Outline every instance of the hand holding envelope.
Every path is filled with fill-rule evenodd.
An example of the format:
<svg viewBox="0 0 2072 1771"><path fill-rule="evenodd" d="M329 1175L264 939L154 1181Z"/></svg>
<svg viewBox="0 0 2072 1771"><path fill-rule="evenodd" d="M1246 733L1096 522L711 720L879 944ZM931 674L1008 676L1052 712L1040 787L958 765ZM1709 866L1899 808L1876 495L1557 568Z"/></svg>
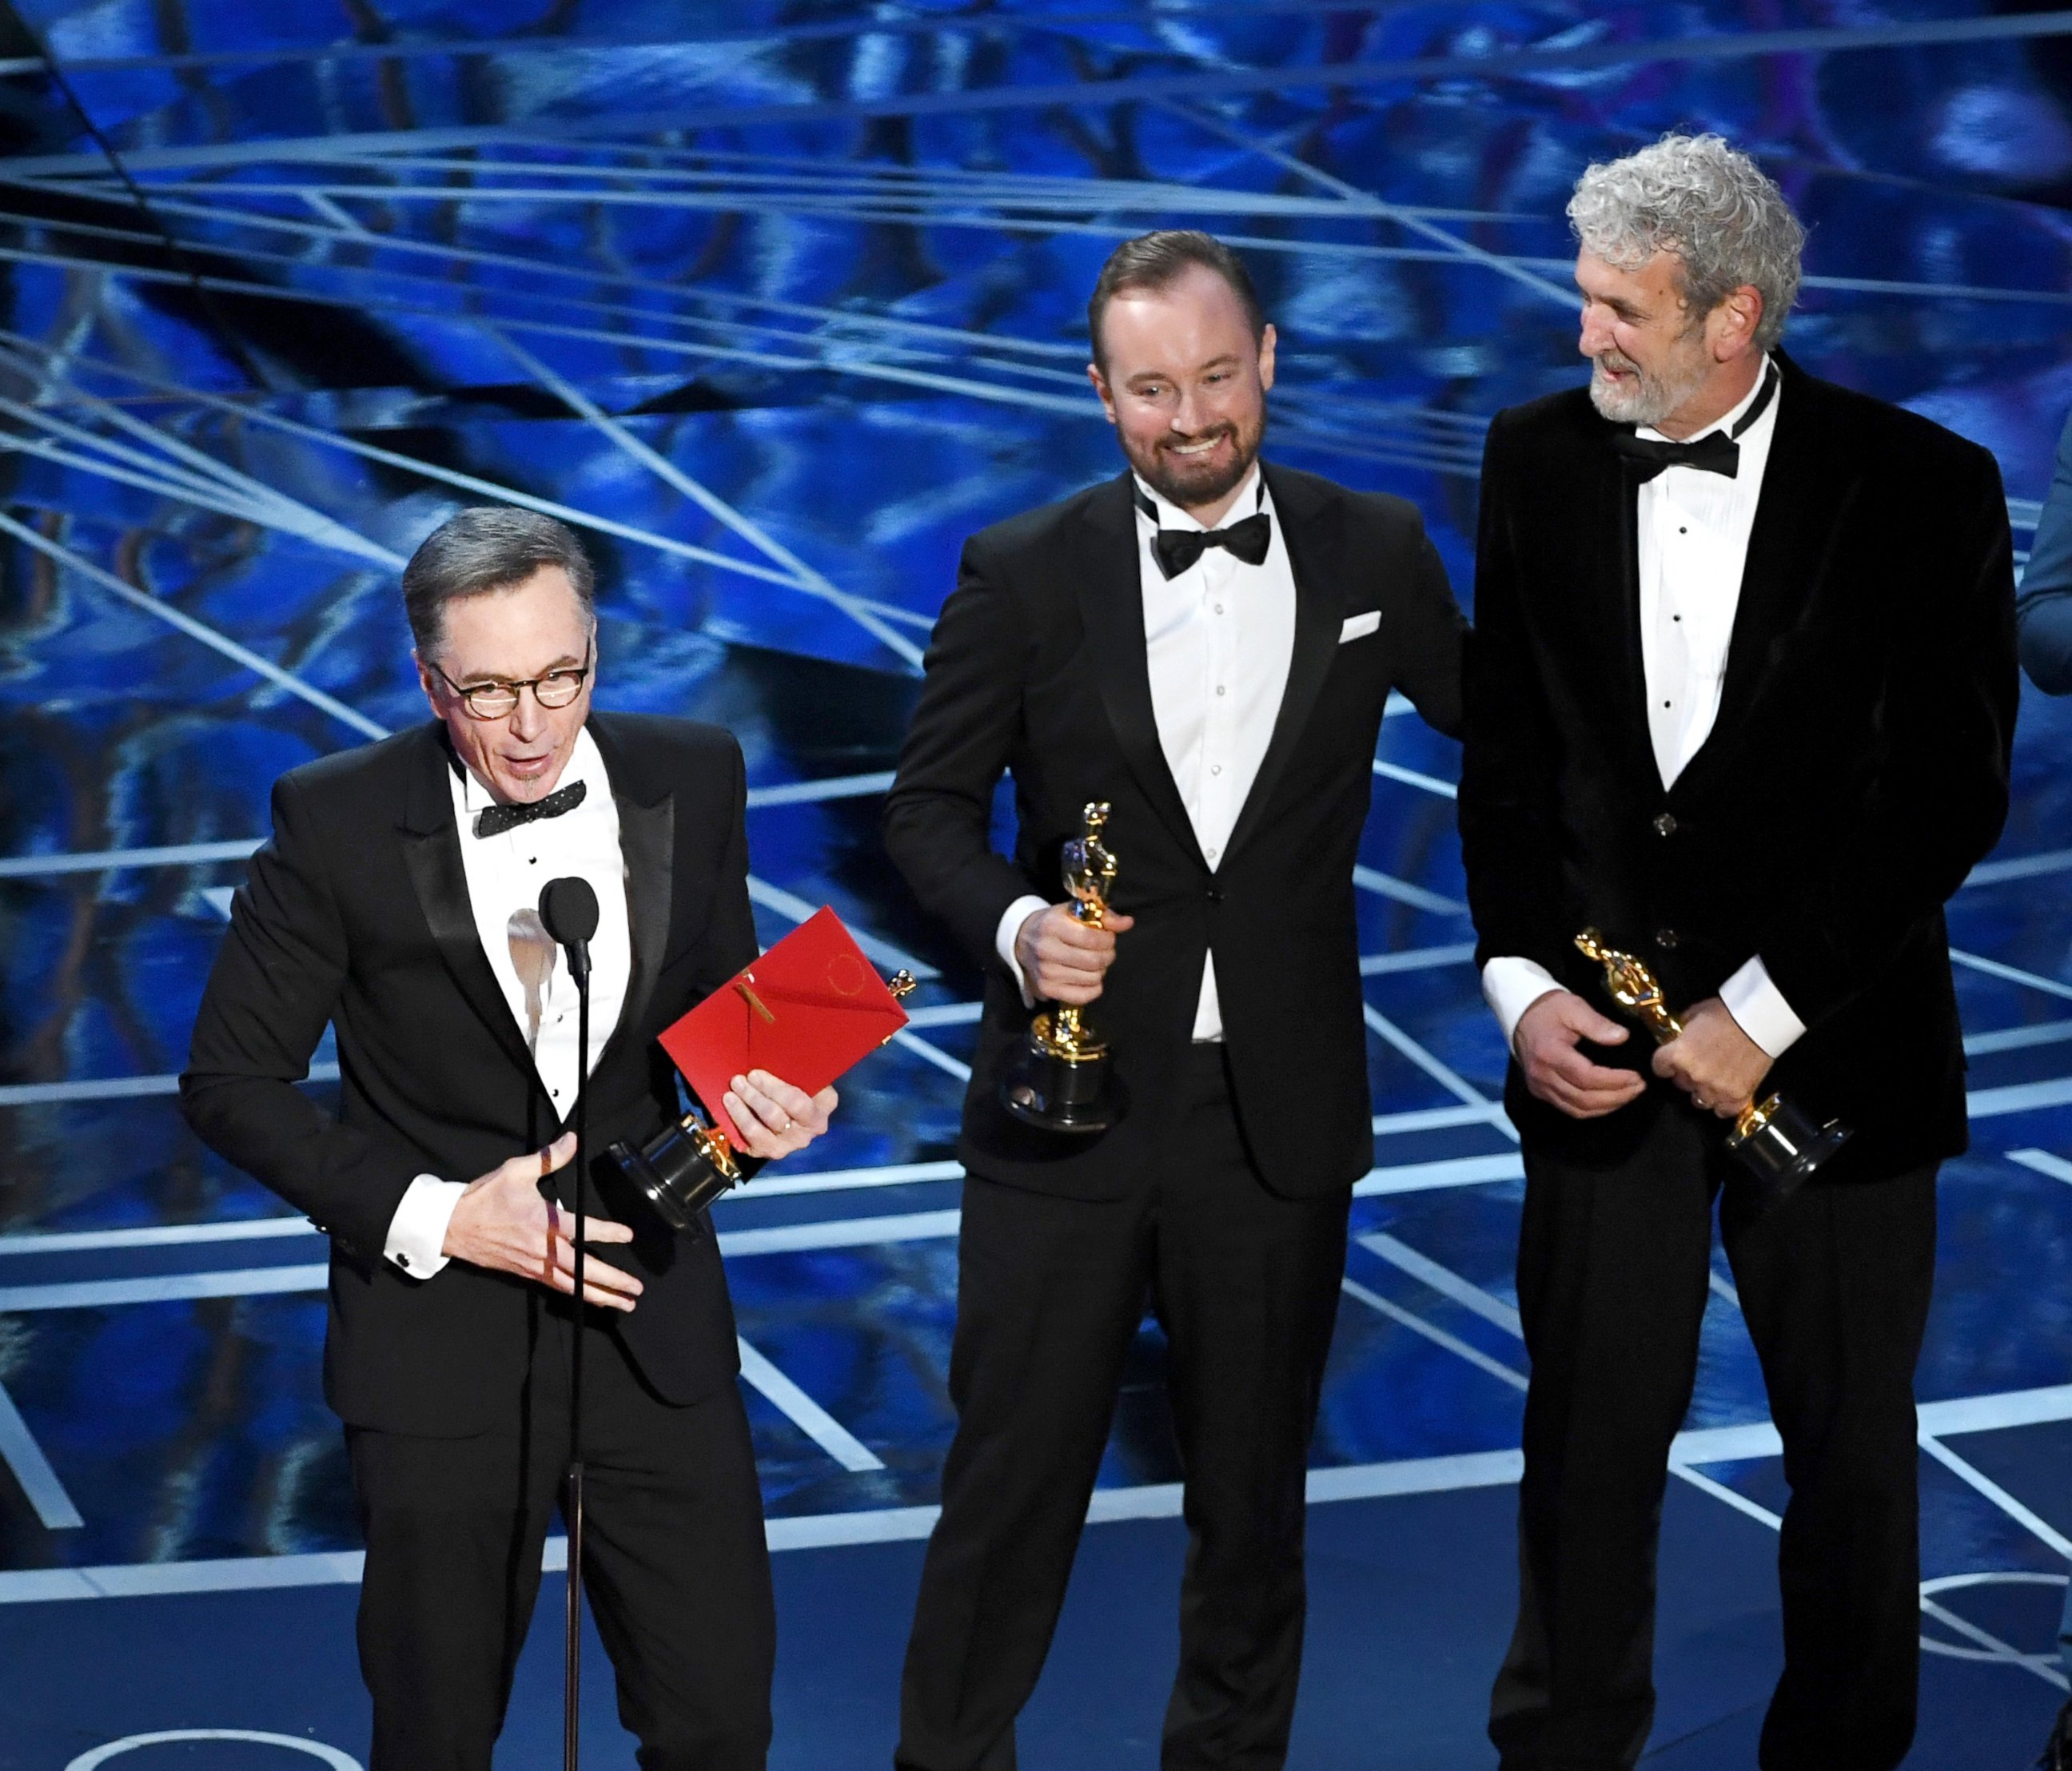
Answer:
<svg viewBox="0 0 2072 1771"><path fill-rule="evenodd" d="M832 1082L906 1025L898 999L915 986L903 972L889 986L878 977L833 910L824 908L664 1032L659 1042L715 1123L709 1128L689 1114L637 1151L624 1142L613 1144L609 1155L666 1222L678 1231L694 1231L707 1204L770 1160L792 1152L820 1132L836 1102Z"/></svg>
<svg viewBox="0 0 2072 1771"><path fill-rule="evenodd" d="M832 1085L810 1095L763 1069L734 1076L719 1108L742 1136L746 1153L764 1161L775 1161L798 1153L827 1131L840 1099Z"/></svg>
<svg viewBox="0 0 2072 1771"><path fill-rule="evenodd" d="M736 1080L759 1070L810 1095L820 1092L905 1025L907 1018L892 989L882 981L832 910L824 907L663 1033L660 1043L735 1148L748 1151L750 1143L727 1098Z"/></svg>

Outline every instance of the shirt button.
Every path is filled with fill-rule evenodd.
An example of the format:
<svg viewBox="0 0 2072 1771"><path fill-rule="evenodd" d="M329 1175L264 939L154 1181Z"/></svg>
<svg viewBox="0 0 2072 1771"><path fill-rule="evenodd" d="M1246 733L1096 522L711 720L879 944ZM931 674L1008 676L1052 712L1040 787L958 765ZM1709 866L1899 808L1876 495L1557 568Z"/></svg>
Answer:
<svg viewBox="0 0 2072 1771"><path fill-rule="evenodd" d="M1211 847L1206 851L1206 858L1213 863L1218 859L1220 852L1217 848Z"/></svg>
<svg viewBox="0 0 2072 1771"><path fill-rule="evenodd" d="M550 1091L553 1098L558 1099L560 1093L559 1089L554 1089Z"/></svg>
<svg viewBox="0 0 2072 1771"><path fill-rule="evenodd" d="M1222 696L1227 694L1227 689L1225 685L1218 684L1215 690L1217 696Z"/></svg>
<svg viewBox="0 0 2072 1771"><path fill-rule="evenodd" d="M1657 834L1665 838L1673 835L1678 828L1678 822L1673 815L1665 812L1656 816L1653 821L1653 827Z"/></svg>
<svg viewBox="0 0 2072 1771"><path fill-rule="evenodd" d="M1219 615L1223 612L1223 605L1218 603L1214 606L1214 612Z"/></svg>
<svg viewBox="0 0 2072 1771"><path fill-rule="evenodd" d="M1212 776L1219 776L1221 771L1220 764L1211 764L1210 771Z"/></svg>
<svg viewBox="0 0 2072 1771"><path fill-rule="evenodd" d="M1672 928L1664 928L1657 931L1655 940L1657 946L1666 951L1673 950L1678 947L1680 939L1677 931Z"/></svg>

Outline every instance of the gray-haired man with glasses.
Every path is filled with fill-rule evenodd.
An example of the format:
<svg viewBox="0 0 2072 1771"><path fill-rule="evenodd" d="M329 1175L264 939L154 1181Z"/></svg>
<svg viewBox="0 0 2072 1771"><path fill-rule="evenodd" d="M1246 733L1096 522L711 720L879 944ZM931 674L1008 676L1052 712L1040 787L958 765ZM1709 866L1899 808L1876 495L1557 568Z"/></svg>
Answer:
<svg viewBox="0 0 2072 1771"><path fill-rule="evenodd" d="M418 548L402 585L431 722L290 773L274 787L272 840L255 856L199 1013L182 1096L196 1132L327 1231L331 1242L325 1391L343 1420L367 1555L357 1635L373 1705L372 1771L487 1771L540 1580L542 1548L568 1457L568 1366L578 1331L585 1339L586 1583L647 1771L756 1771L767 1751L774 1623L756 1472L738 1391L734 1321L713 1236L668 1232L599 1165L581 1322L572 1292L571 1112L582 1069L574 989L536 908L549 879L580 876L596 891L588 1078L590 1148L647 1139L678 1112L672 1072L654 1044L658 1031L753 959L741 752L726 732L689 721L594 713L597 633L591 565L568 528L524 511L478 508L454 516ZM834 1091L812 1097L760 1070L736 1078L724 1102L759 1156L789 1154L826 1128ZM327 1023L335 1028L342 1087L336 1112L298 1088Z"/></svg>

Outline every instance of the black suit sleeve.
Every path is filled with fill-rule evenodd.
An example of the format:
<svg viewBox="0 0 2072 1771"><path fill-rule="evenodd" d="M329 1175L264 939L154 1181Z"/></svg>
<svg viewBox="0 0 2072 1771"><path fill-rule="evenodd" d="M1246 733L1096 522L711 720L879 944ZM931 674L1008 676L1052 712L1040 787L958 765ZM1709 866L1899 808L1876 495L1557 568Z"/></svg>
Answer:
<svg viewBox="0 0 2072 1771"><path fill-rule="evenodd" d="M1557 790L1562 746L1546 696L1522 608L1513 496L1505 461L1507 420L1499 414L1486 442L1478 544L1474 630L1466 640L1464 679L1464 753L1457 808L1469 897L1478 938L1478 965L1500 955L1530 958L1553 970L1561 962L1566 938L1556 923L1560 865Z"/></svg>
<svg viewBox="0 0 2072 1771"><path fill-rule="evenodd" d="M190 1127L211 1148L265 1183L357 1252L379 1253L397 1206L424 1163L403 1141L343 1124L298 1088L340 995L347 971L346 931L325 875L319 841L320 823L290 777L276 783L272 798L273 838L253 857L247 882L235 894L230 929L218 954L199 1007L180 1093Z"/></svg>
<svg viewBox="0 0 2072 1771"><path fill-rule="evenodd" d="M2012 540L1998 466L1983 450L1966 449L1959 470L1938 456L1945 483L1922 488L1918 507L1930 516L1918 533L1894 550L1889 673L1877 736L1882 754L1868 793L1856 806L1832 808L1841 828L1822 866L1789 901L1774 904L1758 950L1772 980L1801 1021L1813 1028L1870 985L1941 907L1997 840L2008 810L2011 746L2019 692L2013 607Z"/></svg>
<svg viewBox="0 0 2072 1771"><path fill-rule="evenodd" d="M1015 899L1038 891L1014 865L991 848L990 828L993 795L1020 734L1030 628L998 562L975 536L964 548L956 587L943 607L925 659L923 685L885 807L882 832L888 850L923 907L942 919L978 964L999 968L994 943L1000 919Z"/></svg>
<svg viewBox="0 0 2072 1771"><path fill-rule="evenodd" d="M698 945L698 957L693 972L694 1001L701 1001L756 960L760 951L748 890L749 857L745 824L746 795L745 763L738 742L729 742L732 770L727 840L718 871L715 900L710 921Z"/></svg>
<svg viewBox="0 0 2072 1771"><path fill-rule="evenodd" d="M1409 565L1400 590L1391 597L1388 607L1400 637L1393 651L1397 672L1394 686L1408 698L1426 722L1444 735L1458 738L1463 729L1463 644L1466 628L1437 549L1416 520L1409 542Z"/></svg>

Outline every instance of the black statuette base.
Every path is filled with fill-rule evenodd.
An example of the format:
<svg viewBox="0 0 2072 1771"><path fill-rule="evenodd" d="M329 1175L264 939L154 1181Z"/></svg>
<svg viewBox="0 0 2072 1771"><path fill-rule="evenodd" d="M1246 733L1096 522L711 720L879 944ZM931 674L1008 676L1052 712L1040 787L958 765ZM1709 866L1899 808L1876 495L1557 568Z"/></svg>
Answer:
<svg viewBox="0 0 2072 1771"><path fill-rule="evenodd" d="M1105 1054L1072 1062L1044 1049L1032 1037L1025 1045L1001 1087L1001 1104L1018 1120L1039 1128L1069 1134L1087 1134L1107 1129L1122 1117L1119 1092Z"/></svg>
<svg viewBox="0 0 2072 1771"><path fill-rule="evenodd" d="M708 1152L697 1122L693 1118L669 1125L637 1150L623 1140L610 1145L606 1155L664 1222L674 1231L702 1234L702 1214L713 1200L751 1177L763 1165L762 1159L734 1152L731 1157L734 1172L729 1173Z"/></svg>
<svg viewBox="0 0 2072 1771"><path fill-rule="evenodd" d="M1803 1110L1781 1095L1773 1095L1759 1107L1767 1121L1744 1136L1737 1129L1727 1140L1728 1148L1749 1169L1770 1185L1778 1198L1787 1196L1807 1180L1848 1141L1852 1130L1836 1120L1817 1125Z"/></svg>

